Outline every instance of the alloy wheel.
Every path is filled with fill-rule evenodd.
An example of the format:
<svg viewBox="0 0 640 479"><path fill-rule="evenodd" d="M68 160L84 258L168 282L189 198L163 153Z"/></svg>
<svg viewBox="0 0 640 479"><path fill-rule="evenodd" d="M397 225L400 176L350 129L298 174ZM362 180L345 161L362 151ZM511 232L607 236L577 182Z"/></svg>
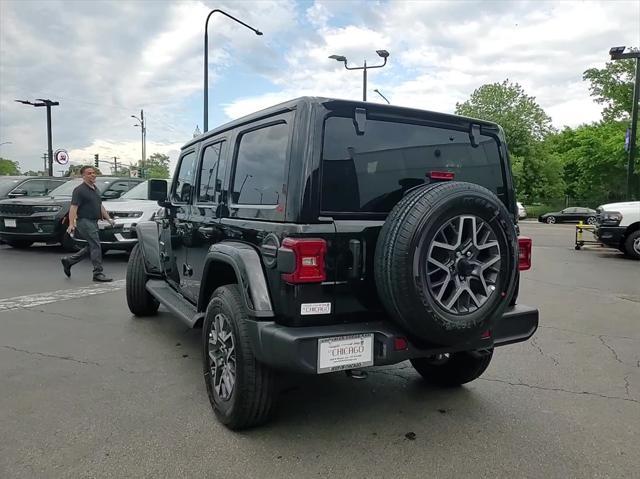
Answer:
<svg viewBox="0 0 640 479"><path fill-rule="evenodd" d="M444 224L437 232L429 246L426 264L427 285L433 297L441 307L451 314L458 315L473 313L482 307L495 294L501 264L500 249L496 234L489 224L476 216L462 215L453 218Z"/></svg>
<svg viewBox="0 0 640 479"><path fill-rule="evenodd" d="M209 333L208 344L208 348L210 375L210 380L219 398L224 401L228 401L231 397L236 383L236 360L234 336L232 326L227 317L223 314L219 313L215 317Z"/></svg>

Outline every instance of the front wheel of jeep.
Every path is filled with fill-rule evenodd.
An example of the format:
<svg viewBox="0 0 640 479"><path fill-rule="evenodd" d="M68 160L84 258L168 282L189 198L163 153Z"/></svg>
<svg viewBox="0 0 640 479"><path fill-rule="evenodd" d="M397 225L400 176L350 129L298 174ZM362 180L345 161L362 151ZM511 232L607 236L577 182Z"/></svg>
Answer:
<svg viewBox="0 0 640 479"><path fill-rule="evenodd" d="M238 285L226 285L215 290L207 308L203 328L203 373L210 402L218 419L230 429L239 430L259 425L267 421L273 413L276 397L275 374L269 367L259 362L254 356L247 326L248 318Z"/></svg>
<svg viewBox="0 0 640 479"><path fill-rule="evenodd" d="M426 382L436 385L448 387L455 387L473 381L482 375L488 367L492 358L493 350L482 351L464 352L439 354L431 357L410 359L410 361L413 366Z"/></svg>

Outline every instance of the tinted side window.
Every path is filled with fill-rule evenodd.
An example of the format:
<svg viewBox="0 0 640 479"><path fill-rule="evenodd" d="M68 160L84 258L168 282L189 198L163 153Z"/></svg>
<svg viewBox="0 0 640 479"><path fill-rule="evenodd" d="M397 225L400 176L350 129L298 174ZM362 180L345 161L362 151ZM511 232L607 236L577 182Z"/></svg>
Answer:
<svg viewBox="0 0 640 479"><path fill-rule="evenodd" d="M233 187L232 200L234 204L263 205L278 205L285 181L285 168L288 140L288 126L284 123L280 123L242 134L240 138L237 156Z"/></svg>
<svg viewBox="0 0 640 479"><path fill-rule="evenodd" d="M218 202L218 194L222 188L222 183L224 176L224 165L220 165L220 159L221 159L224 142L220 142L207 146L204 151L200 175L198 201L208 203Z"/></svg>
<svg viewBox="0 0 640 479"><path fill-rule="evenodd" d="M182 157L180 164L178 173L172 196L172 201L179 203L186 203L190 202L193 192L194 187L193 182L196 159L195 152L191 152Z"/></svg>

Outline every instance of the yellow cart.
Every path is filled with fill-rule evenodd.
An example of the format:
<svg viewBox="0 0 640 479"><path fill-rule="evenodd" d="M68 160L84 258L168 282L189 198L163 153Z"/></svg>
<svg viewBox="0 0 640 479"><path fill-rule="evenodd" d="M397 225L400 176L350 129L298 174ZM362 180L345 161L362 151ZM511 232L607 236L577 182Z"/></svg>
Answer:
<svg viewBox="0 0 640 479"><path fill-rule="evenodd" d="M580 221L576 226L575 237L575 250L580 250L585 244L602 245L598 240L597 242L596 229L597 229L596 225L584 224ZM593 236L594 240L588 239L584 239L584 233L585 231L589 232Z"/></svg>

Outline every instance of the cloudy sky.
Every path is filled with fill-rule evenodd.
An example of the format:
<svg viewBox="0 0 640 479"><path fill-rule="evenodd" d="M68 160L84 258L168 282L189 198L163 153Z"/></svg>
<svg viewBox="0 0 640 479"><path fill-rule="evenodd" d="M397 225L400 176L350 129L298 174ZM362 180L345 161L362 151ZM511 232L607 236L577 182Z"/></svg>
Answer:
<svg viewBox="0 0 640 479"><path fill-rule="evenodd" d="M391 53L387 67L369 72L368 101L383 102L373 90L377 88L395 104L448 112L480 85L507 79L519 82L552 117L554 126L575 125L599 119L600 107L591 100L581 72L592 66L604 67L611 45L640 46L640 1L547 2L477 1L254 1L116 1L0 0L0 144L0 156L19 161L22 170L39 169L47 146L45 109L15 103L13 99L47 98L61 102L53 111L53 148L67 148L73 163L92 162L94 152L129 164L140 159L140 130L131 116L143 109L147 123L147 153L164 152L175 161L181 144L190 139L197 125L202 130L203 37L206 14L213 8L220 8L265 32L261 38L224 17L214 15L210 23L210 127L280 101L306 95L361 99L362 72L346 72L341 64L327 58L331 54L345 55L353 66L380 61L374 50L385 49Z"/></svg>

